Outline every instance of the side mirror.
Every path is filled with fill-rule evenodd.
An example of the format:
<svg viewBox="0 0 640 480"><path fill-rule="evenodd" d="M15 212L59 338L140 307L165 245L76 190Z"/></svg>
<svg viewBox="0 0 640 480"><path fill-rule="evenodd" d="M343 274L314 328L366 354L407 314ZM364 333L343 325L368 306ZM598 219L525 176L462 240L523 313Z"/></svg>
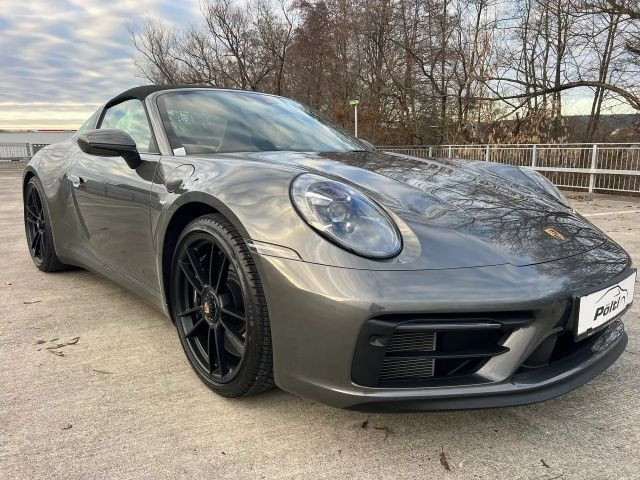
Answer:
<svg viewBox="0 0 640 480"><path fill-rule="evenodd" d="M77 141L79 148L84 152L91 155L104 156L121 156L126 162L131 169L137 168L142 162L134 140L125 131L118 129L95 129L85 131L78 136Z"/></svg>

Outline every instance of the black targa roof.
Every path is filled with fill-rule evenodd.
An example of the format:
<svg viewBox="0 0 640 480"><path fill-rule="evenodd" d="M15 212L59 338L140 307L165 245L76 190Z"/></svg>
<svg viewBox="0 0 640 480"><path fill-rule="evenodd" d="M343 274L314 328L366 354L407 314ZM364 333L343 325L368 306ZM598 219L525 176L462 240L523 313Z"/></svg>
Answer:
<svg viewBox="0 0 640 480"><path fill-rule="evenodd" d="M202 85L146 85L142 86L134 87L126 91L111 99L105 106L108 107L130 99L138 99L143 102L148 95L160 91L190 88L205 88L216 89L213 87Z"/></svg>

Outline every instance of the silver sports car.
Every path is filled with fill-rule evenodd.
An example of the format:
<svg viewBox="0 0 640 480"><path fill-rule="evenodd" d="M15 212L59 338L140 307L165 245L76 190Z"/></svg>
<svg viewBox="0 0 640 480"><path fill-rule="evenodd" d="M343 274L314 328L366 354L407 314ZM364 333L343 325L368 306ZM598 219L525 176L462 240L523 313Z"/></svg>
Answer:
<svg viewBox="0 0 640 480"><path fill-rule="evenodd" d="M147 86L134 88L105 103L69 140L44 148L31 159L24 173L24 216L28 245L35 265L46 273L75 265L102 274L146 299L173 320L186 357L201 380L219 394L232 397L256 393L273 386L338 407L362 409L446 409L490 407L530 403L560 395L590 380L611 365L624 350L628 338L620 319L632 303L636 272L624 250L571 208L564 195L542 176L529 169L493 163L414 157L378 152L307 107L286 98L252 92L204 88Z"/></svg>

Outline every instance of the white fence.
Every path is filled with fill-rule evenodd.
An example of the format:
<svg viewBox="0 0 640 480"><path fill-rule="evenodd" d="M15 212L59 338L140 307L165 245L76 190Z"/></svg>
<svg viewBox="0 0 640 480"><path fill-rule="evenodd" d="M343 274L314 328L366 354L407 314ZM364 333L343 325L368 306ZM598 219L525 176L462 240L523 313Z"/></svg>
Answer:
<svg viewBox="0 0 640 480"><path fill-rule="evenodd" d="M33 154L31 144L27 143L0 143L0 161L23 160L28 160Z"/></svg>
<svg viewBox="0 0 640 480"><path fill-rule="evenodd" d="M379 146L377 150L401 153L423 158L436 157L456 158L504 163L532 168L544 175L559 187L586 190L590 192L601 191L616 193L640 193L640 144L607 144L504 144L482 145L433 145Z"/></svg>
<svg viewBox="0 0 640 480"><path fill-rule="evenodd" d="M591 192L598 191L614 193L640 193L640 144L510 144L476 145L425 145L379 146L377 150L401 153L423 158L436 157L457 158L482 161L493 161L532 168L543 174L559 187L585 190ZM16 143L0 143L0 166L23 165L43 144Z"/></svg>
<svg viewBox="0 0 640 480"><path fill-rule="evenodd" d="M26 163L35 153L46 145L41 143L0 143L0 169L23 169Z"/></svg>

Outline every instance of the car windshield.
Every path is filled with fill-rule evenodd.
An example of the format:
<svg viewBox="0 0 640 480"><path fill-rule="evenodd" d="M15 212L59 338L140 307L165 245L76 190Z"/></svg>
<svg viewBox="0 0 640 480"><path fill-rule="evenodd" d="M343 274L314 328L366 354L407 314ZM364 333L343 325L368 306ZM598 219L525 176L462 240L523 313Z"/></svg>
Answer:
<svg viewBox="0 0 640 480"><path fill-rule="evenodd" d="M183 91L164 93L158 97L157 103L173 152L182 148L187 155L200 154L269 151L335 152L370 150L368 146L354 138L341 128L325 119L317 112L294 101L285 98L248 92L201 90Z"/></svg>

